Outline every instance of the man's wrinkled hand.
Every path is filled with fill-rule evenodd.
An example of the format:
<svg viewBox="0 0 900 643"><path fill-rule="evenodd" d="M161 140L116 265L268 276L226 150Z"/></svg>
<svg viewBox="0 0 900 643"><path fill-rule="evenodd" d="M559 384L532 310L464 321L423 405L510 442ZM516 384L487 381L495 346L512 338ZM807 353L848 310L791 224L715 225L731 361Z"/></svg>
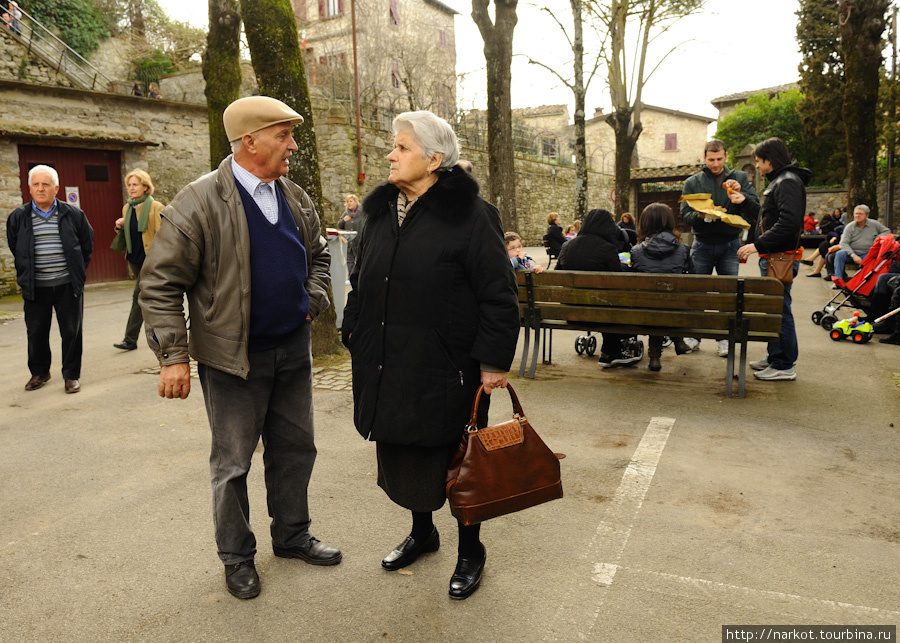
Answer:
<svg viewBox="0 0 900 643"><path fill-rule="evenodd" d="M190 392L190 365L187 363L178 363L161 367L158 388L159 396L169 399L186 399Z"/></svg>

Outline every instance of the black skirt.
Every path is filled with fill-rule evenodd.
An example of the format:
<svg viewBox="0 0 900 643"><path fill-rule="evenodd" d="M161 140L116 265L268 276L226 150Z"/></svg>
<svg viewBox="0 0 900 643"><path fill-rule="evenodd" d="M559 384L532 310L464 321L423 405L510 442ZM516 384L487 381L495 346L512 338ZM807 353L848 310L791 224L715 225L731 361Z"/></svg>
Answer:
<svg viewBox="0 0 900 643"><path fill-rule="evenodd" d="M376 450L378 469L378 484L393 502L411 511L422 512L432 512L440 509L446 501L446 481L450 460L458 448L458 444L438 447L426 447L395 445L376 442Z"/></svg>

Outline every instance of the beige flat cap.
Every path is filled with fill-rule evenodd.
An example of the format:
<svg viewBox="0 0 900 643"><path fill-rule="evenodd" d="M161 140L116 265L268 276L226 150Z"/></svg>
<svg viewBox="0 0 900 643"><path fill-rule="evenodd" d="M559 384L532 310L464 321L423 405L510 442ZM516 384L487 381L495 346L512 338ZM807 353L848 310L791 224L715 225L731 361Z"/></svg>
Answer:
<svg viewBox="0 0 900 643"><path fill-rule="evenodd" d="M303 117L281 101L274 98L262 96L251 96L238 99L229 105L223 113L223 122L229 142L239 140L242 136L276 124L287 122L298 124L304 121Z"/></svg>

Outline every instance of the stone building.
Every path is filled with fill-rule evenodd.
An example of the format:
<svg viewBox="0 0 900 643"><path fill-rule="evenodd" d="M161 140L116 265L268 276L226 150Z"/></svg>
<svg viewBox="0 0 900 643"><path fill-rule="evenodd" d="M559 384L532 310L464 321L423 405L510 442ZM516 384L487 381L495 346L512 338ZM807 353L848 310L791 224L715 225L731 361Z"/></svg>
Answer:
<svg viewBox="0 0 900 643"><path fill-rule="evenodd" d="M438 0L357 0L355 4L357 61L360 101L366 111L385 111L390 115L409 110L426 109L450 120L455 116L456 62L454 16L457 12ZM310 85L335 99L350 100L353 88L353 29L350 2L343 0L292 0L299 28Z"/></svg>
<svg viewBox="0 0 900 643"><path fill-rule="evenodd" d="M668 167L697 163L702 158L708 126L716 119L643 103L641 114L643 130L635 148L634 168ZM589 166L602 172L613 173L615 166L615 138L613 130L605 121L606 116L598 108L593 118L586 121L586 142Z"/></svg>

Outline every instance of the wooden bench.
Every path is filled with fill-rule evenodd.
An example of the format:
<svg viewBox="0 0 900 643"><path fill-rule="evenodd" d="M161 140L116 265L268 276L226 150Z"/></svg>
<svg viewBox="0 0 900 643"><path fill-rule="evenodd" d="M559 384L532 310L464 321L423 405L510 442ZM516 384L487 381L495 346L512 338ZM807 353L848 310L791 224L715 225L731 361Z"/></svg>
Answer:
<svg viewBox="0 0 900 643"><path fill-rule="evenodd" d="M738 395L744 397L748 341L774 341L780 334L783 299L783 284L772 277L752 277L565 271L548 271L538 274L528 271L517 271L521 320L525 333L519 376L524 376L531 351L528 377L534 379L540 342L539 330L544 329L545 358L548 343L552 360L552 329L579 330L633 334L728 339L730 343L726 366L726 395L732 396L736 350L739 346Z"/></svg>

